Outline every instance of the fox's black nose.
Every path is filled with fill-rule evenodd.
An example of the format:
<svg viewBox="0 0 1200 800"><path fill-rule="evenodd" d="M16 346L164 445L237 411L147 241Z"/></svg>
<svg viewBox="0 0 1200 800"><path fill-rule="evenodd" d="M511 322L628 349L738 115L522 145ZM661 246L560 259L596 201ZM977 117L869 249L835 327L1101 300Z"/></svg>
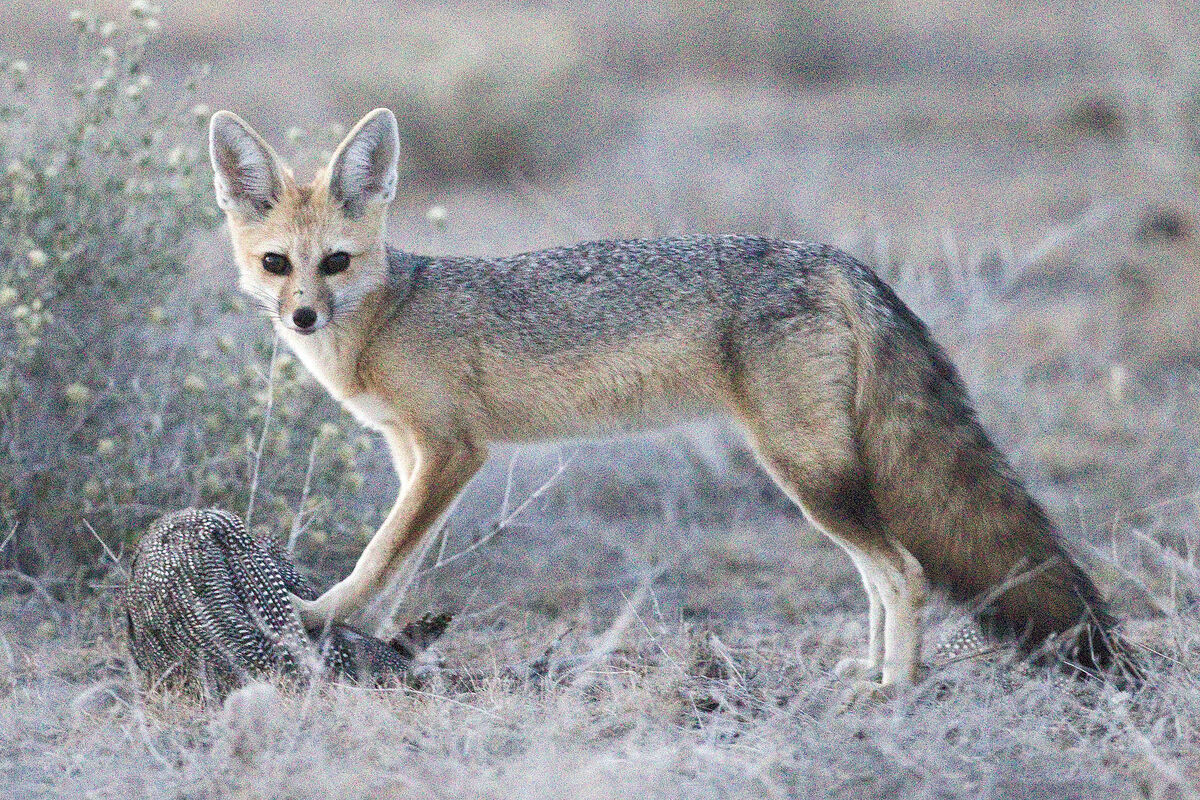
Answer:
<svg viewBox="0 0 1200 800"><path fill-rule="evenodd" d="M292 317L293 321L297 328L302 330L310 328L317 322L317 313L312 307L301 307L294 311Z"/></svg>

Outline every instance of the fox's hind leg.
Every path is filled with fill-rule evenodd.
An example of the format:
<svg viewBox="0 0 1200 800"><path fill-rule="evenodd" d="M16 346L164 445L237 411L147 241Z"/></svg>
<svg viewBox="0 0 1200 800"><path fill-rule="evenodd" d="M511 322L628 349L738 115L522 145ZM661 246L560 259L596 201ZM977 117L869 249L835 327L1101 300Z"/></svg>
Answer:
<svg viewBox="0 0 1200 800"><path fill-rule="evenodd" d="M761 383L745 370L739 376L735 408L762 463L782 489L799 505L808 519L850 555L859 570L870 601L868 658L842 667L848 671L881 669L883 685L908 682L915 679L919 657L921 611L927 598L927 585L921 565L899 541L892 537L870 489L868 473L860 458L851 411L853 380L836 380L839 368L844 369L847 362L830 352L825 358L792 362L787 369L763 359Z"/></svg>
<svg viewBox="0 0 1200 800"><path fill-rule="evenodd" d="M859 570L870 601L868 654L866 659L849 661L839 665L839 672L848 673L882 671L882 685L913 682L916 677L920 654L921 632L921 613L927 598L927 584L921 566L906 548L889 536L869 491L862 468L852 466L832 466L813 459L802 461L760 447L760 453L769 471L786 493L795 500L810 521L850 555Z"/></svg>
<svg viewBox="0 0 1200 800"><path fill-rule="evenodd" d="M880 672L884 658L884 610L880 592L868 561L853 550L846 551L858 569L869 600L867 657L863 658L848 657L839 661L835 668L835 672L838 676L864 678L873 676ZM836 543L841 543L835 538Z"/></svg>
<svg viewBox="0 0 1200 800"><path fill-rule="evenodd" d="M922 567L907 549L897 542L891 541L891 550L874 557L868 569L873 570L884 611L883 638L884 659L882 667L882 685L914 682L917 678L922 637L921 616L928 594L928 586Z"/></svg>

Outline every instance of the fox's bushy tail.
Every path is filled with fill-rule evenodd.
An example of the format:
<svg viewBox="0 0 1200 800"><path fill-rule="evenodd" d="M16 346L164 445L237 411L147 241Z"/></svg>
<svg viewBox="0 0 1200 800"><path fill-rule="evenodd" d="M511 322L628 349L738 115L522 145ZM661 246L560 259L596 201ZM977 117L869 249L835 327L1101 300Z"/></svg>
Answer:
<svg viewBox="0 0 1200 800"><path fill-rule="evenodd" d="M930 582L958 601L974 606L982 628L990 635L1015 638L1024 651L1040 659L1056 658L1082 672L1138 681L1142 672L1128 645L1113 631L1115 622L1093 582L1065 550L1044 510L1031 496L977 421L956 370L921 322L885 284L862 266L863 273L851 282L865 289L859 293L855 319L858 437L861 455L871 475L872 491L892 534L920 561Z"/></svg>

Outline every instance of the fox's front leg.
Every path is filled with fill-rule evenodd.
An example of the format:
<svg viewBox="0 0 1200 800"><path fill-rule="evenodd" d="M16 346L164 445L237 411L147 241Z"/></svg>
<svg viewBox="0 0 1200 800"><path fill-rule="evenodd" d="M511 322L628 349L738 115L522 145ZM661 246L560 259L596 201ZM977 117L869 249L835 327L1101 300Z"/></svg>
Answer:
<svg viewBox="0 0 1200 800"><path fill-rule="evenodd" d="M344 622L363 611L379 592L385 588L423 536L482 465L486 457L486 450L464 439L423 436L396 429L386 429L385 435L401 485L398 497L386 519L367 545L350 574L312 602L293 598L306 627L315 629L334 622Z"/></svg>

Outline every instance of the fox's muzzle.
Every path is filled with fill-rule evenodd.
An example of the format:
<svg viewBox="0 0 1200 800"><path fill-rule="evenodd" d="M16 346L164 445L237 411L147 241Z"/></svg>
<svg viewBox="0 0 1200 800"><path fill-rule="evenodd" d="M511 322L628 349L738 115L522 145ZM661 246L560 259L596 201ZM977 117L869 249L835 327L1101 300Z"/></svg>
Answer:
<svg viewBox="0 0 1200 800"><path fill-rule="evenodd" d="M314 332L317 328L319 316L316 310L309 306L302 306L294 311L291 318L293 325L298 332L307 334Z"/></svg>
<svg viewBox="0 0 1200 800"><path fill-rule="evenodd" d="M280 302L279 316L284 325L292 330L305 335L312 334L326 326L331 320L333 315L332 300L322 288L309 286L307 291L301 288L296 288L289 293L285 293Z"/></svg>

